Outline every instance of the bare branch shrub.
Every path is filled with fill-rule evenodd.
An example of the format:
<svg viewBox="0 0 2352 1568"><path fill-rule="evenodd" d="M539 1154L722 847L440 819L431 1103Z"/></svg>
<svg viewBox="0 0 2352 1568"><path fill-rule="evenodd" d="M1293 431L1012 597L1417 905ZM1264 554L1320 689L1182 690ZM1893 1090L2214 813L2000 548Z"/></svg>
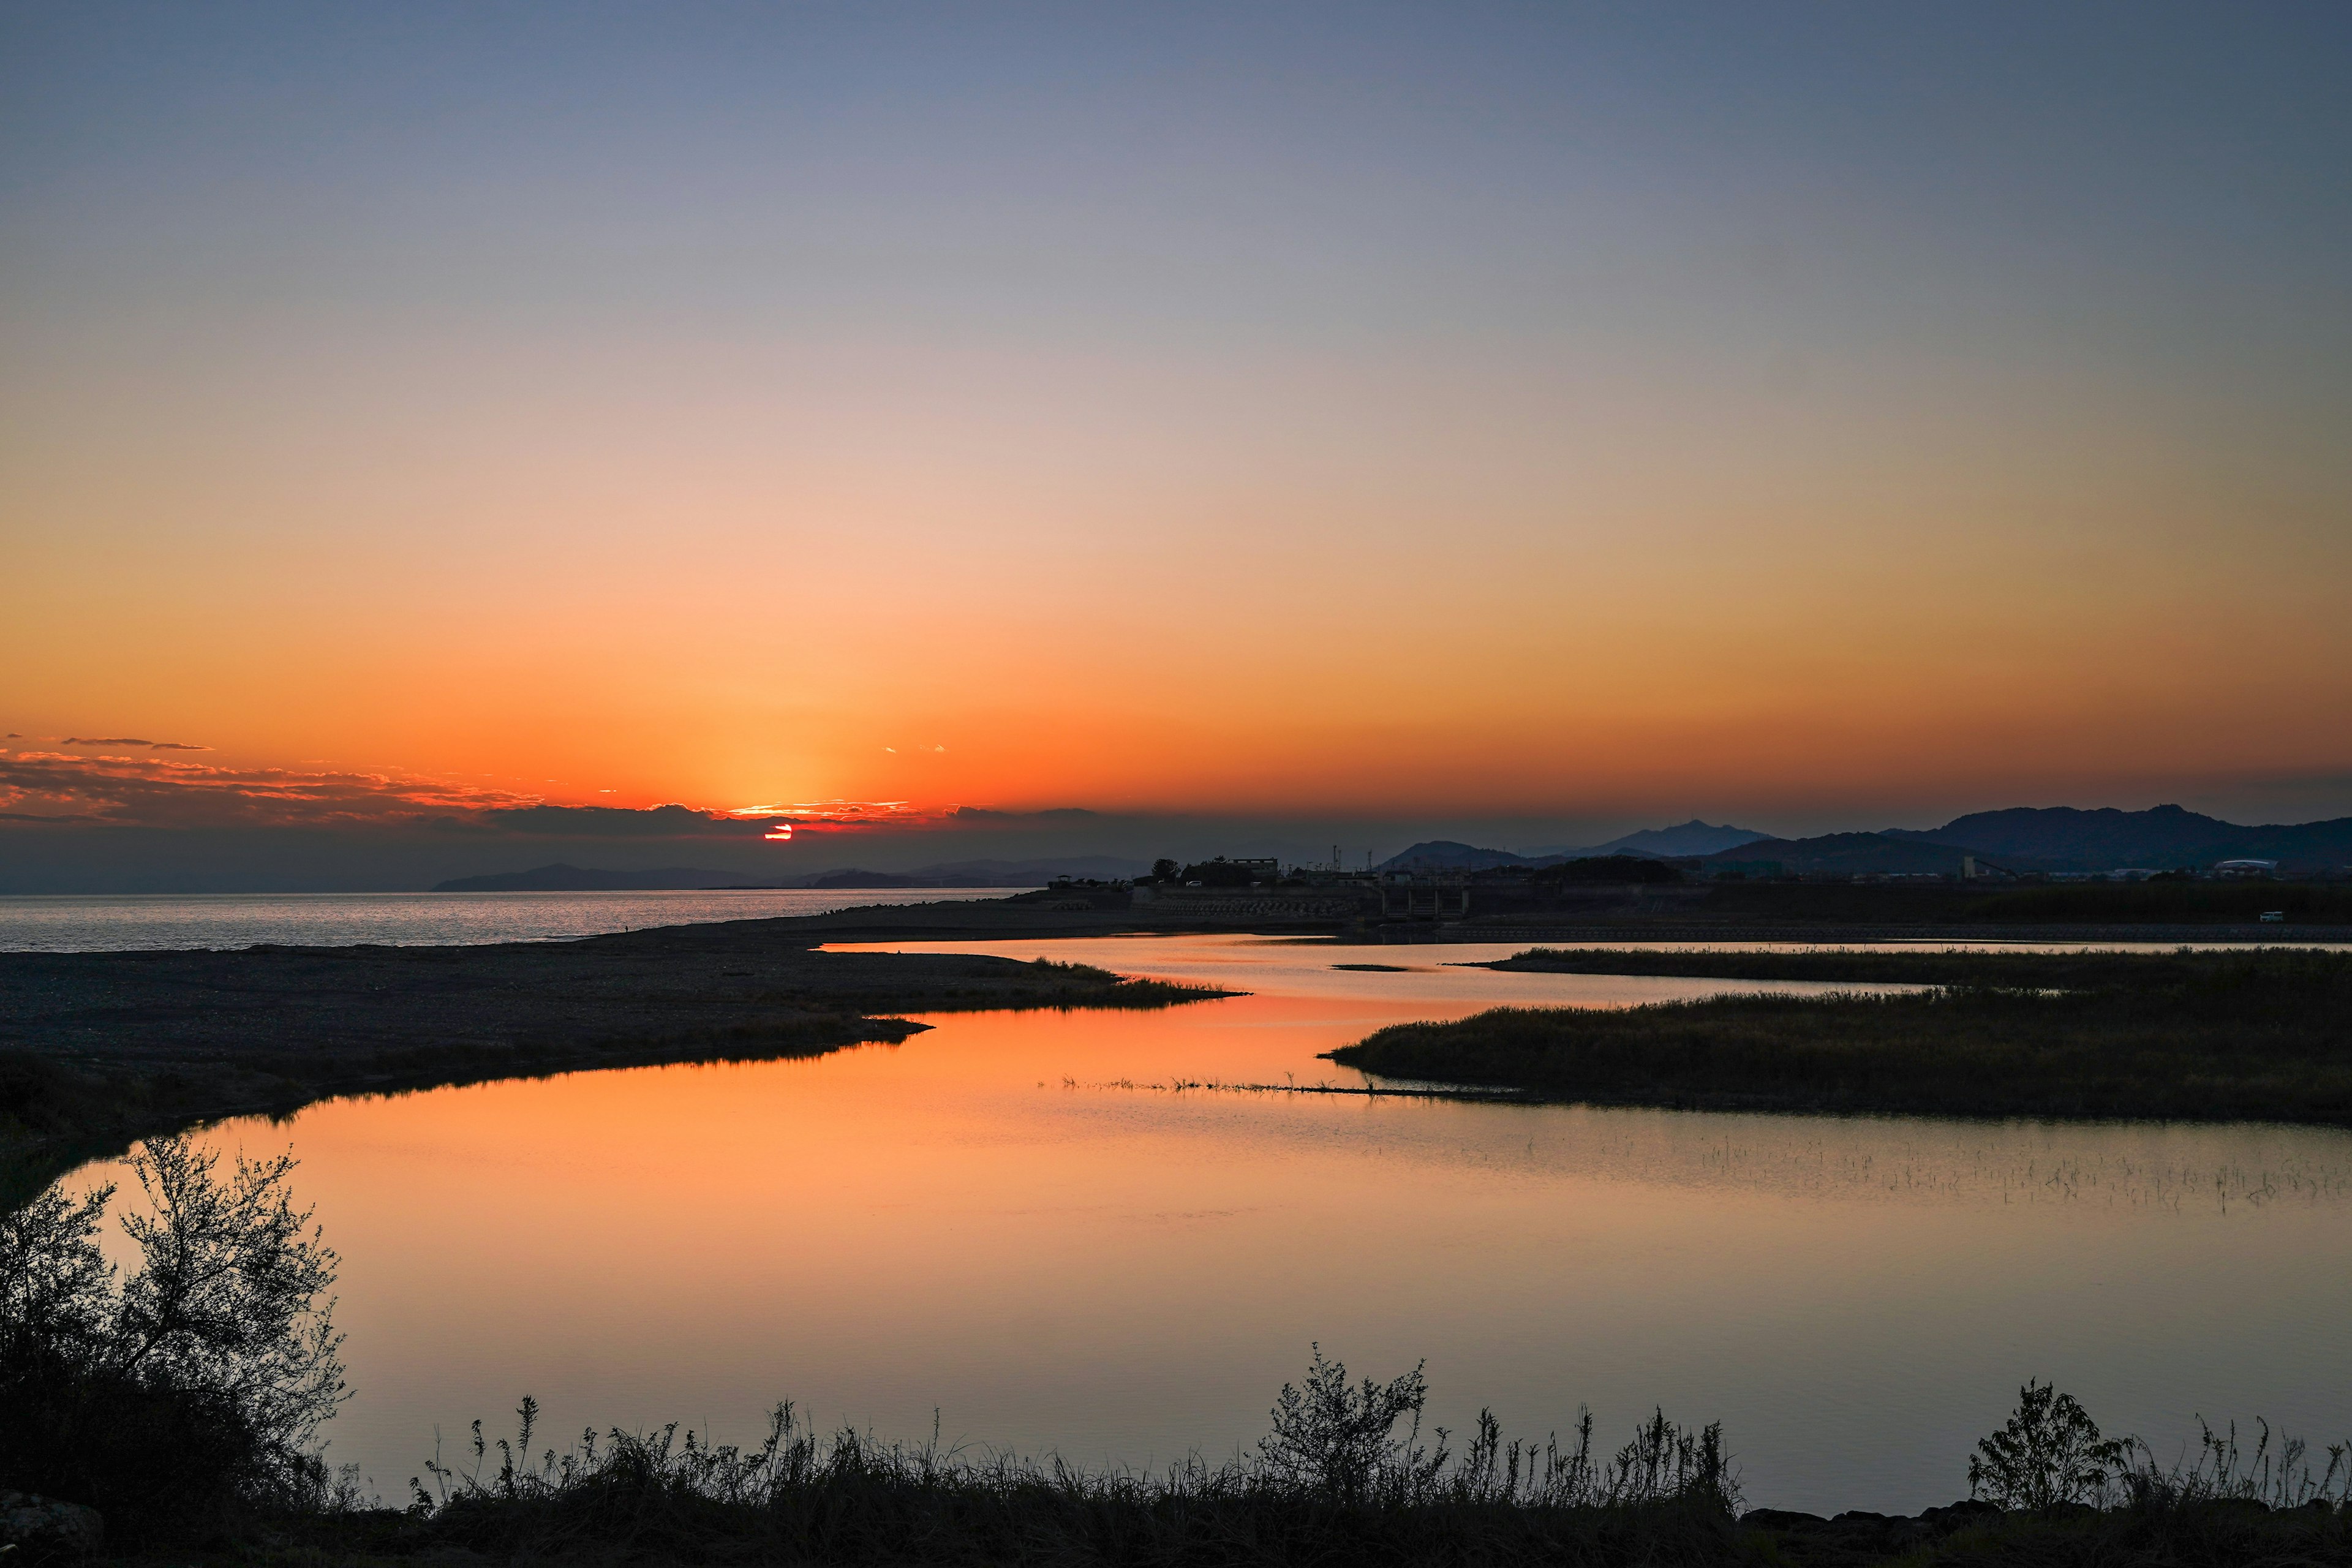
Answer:
<svg viewBox="0 0 2352 1568"><path fill-rule="evenodd" d="M98 1232L116 1189L104 1186L77 1202L52 1189L0 1222L0 1473L11 1487L96 1505L121 1540L162 1539L253 1507L310 1506L338 1491L313 1447L318 1429L346 1396L330 1298L337 1259L288 1189L293 1157L238 1162L226 1181L215 1174L218 1157L178 1137L150 1141L131 1163L153 1212L122 1219L139 1263L122 1280L99 1249Z"/></svg>
<svg viewBox="0 0 2352 1568"><path fill-rule="evenodd" d="M2127 1463L2126 1443L2103 1440L2097 1426L2076 1399L2031 1379L2020 1391L2020 1405L2001 1429L1980 1440L1967 1467L1970 1494L2007 1510L2042 1510L2062 1503L2095 1503L2102 1500Z"/></svg>

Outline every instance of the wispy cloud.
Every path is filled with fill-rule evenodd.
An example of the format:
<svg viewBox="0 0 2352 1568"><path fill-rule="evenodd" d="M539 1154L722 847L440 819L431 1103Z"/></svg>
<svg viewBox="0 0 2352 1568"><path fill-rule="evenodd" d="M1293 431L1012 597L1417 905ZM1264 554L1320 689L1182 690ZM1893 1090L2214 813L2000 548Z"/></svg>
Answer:
<svg viewBox="0 0 2352 1568"><path fill-rule="evenodd" d="M906 801L783 801L712 811L676 804L640 808L541 804L484 811L483 821L503 829L542 835L604 837L692 837L792 838L795 833L844 833L884 829L909 831L954 823L959 814L955 808L929 809Z"/></svg>
<svg viewBox="0 0 2352 1568"><path fill-rule="evenodd" d="M24 752L0 758L0 811L13 816L108 825L176 826L346 826L410 823L449 817L479 819L486 812L525 803L512 793L384 773L226 767L154 757L81 757L47 752Z"/></svg>
<svg viewBox="0 0 2352 1568"><path fill-rule="evenodd" d="M200 744L126 737L88 738L68 736L57 743L63 745L79 747L102 747L114 746L145 748L162 751L199 752L209 751L214 748Z"/></svg>
<svg viewBox="0 0 2352 1568"><path fill-rule="evenodd" d="M924 822L938 814L925 811L906 801L861 802L835 799L823 801L776 803L730 809L727 815L737 817L786 817L802 826L846 826L887 824L899 827Z"/></svg>
<svg viewBox="0 0 2352 1568"><path fill-rule="evenodd" d="M640 808L597 805L572 805L536 803L487 808L479 814L483 825L503 831L551 837L758 837L772 819L772 816L752 819L673 804Z"/></svg>
<svg viewBox="0 0 2352 1568"><path fill-rule="evenodd" d="M853 831L877 827L919 828L951 819L952 815L918 809L909 802L791 801L730 810L670 804L640 808L553 804L522 790L395 773L275 768L237 768L158 756L113 755L82 756L45 750L0 754L0 820L109 826L197 827L428 826L541 837L788 838L793 831Z"/></svg>

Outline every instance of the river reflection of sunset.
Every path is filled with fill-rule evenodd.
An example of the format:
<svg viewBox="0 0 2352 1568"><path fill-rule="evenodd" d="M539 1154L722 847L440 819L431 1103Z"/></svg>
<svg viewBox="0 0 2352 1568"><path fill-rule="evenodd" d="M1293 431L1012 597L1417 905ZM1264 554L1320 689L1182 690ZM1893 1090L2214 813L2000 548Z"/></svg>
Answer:
<svg viewBox="0 0 2352 1568"><path fill-rule="evenodd" d="M283 1127L246 1120L208 1134L221 1144L297 1149L299 1189L346 1259L341 1291L355 1398L335 1425L333 1453L394 1489L445 1439L534 1394L556 1429L679 1420L743 1437L775 1398L892 1436L944 1436L1139 1465L1247 1444L1314 1340L1360 1373L1391 1374L1426 1356L1439 1419L1458 1428L1484 1404L1519 1434L1568 1424L1589 1403L1608 1436L1650 1410L1725 1423L1753 1500L1776 1506L1911 1508L1959 1495L1968 1445L2003 1416L2026 1376L2056 1379L2112 1429L2177 1441L2193 1415L2268 1418L2314 1439L2342 1436L2332 1393L2341 1282L2352 1269L2352 1135L2321 1129L1777 1117L1165 1089L1170 1082L1362 1083L1318 1055L1396 1019L1454 1016L1504 1001L1620 1005L1727 989L1721 982L1512 974L1444 967L1433 949L1357 952L1216 939L1003 944L1254 993L1163 1011L940 1015L909 1041L797 1061L595 1073L312 1107ZM1334 971L1341 962L1398 963L1407 973Z"/></svg>

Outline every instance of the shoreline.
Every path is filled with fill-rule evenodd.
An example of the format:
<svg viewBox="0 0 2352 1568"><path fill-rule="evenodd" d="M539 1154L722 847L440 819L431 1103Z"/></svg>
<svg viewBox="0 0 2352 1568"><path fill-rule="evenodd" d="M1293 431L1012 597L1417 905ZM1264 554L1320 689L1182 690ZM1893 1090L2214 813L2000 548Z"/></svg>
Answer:
<svg viewBox="0 0 2352 1568"><path fill-rule="evenodd" d="M1355 925L1328 919L1212 916L1128 903L1107 889L1087 908L1030 896L852 908L817 915L704 922L573 939L445 946L348 946L0 952L0 1208L13 1208L72 1165L119 1152L136 1140L238 1115L286 1115L319 1100L601 1068L806 1056L907 1037L913 1028L898 1015L1002 1008L1163 1005L1229 993L1120 981L1103 970L1053 969L952 952L957 942L1224 933L1324 944L1450 945L1539 933L1542 941L1618 943L1636 949L1591 971L1654 973L1661 962L1690 973L1661 944L1916 942L2192 942L2272 946L2352 937L2338 927L1902 926L1813 921L1607 922L1502 928ZM1444 1070L1381 1072L1381 1076L1448 1084L1484 1099L1824 1113L1865 1110L1973 1115L2034 1113L2029 1107L1867 1103L1708 1089L1586 1086L1577 1092ZM823 943L924 942L918 952L822 952ZM2080 1108L2049 1114L2179 1116L2180 1109ZM1398 1089L1399 1096L1449 1098L1446 1089ZM2198 1119L2236 1119L2233 1107ZM2334 1114L2294 1119L2341 1124Z"/></svg>
<svg viewBox="0 0 2352 1568"><path fill-rule="evenodd" d="M0 953L0 1210L14 1209L74 1165L121 1152L134 1142L243 1114L285 1115L324 1100L613 1068L804 1057L907 1037L923 1027L898 1015L1019 1008L1157 1007L1230 994L1212 988L1126 980L1100 969L955 953L820 952L825 941L953 932L954 920L901 913L955 906L881 906L867 921L835 915L684 925L573 940L445 947L353 946ZM998 906L997 926L1027 934L1094 934L1066 913Z"/></svg>

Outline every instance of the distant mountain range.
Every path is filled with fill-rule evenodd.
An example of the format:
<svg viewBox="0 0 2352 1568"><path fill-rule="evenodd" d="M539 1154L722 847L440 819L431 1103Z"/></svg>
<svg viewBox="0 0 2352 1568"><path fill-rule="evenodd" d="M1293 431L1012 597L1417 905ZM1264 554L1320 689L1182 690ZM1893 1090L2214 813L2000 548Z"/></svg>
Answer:
<svg viewBox="0 0 2352 1568"><path fill-rule="evenodd" d="M1534 858L1596 858L1629 853L1664 859L1711 855L1772 837L1765 832L1735 826L1710 825L1696 818L1688 822L1665 828L1642 829L1601 844L1587 847L1554 847L1532 849L1527 853Z"/></svg>
<svg viewBox="0 0 2352 1568"><path fill-rule="evenodd" d="M1416 869L1475 870L1551 863L1549 858L1531 858L1510 851L1475 847L1456 841L1440 840L1417 843L1373 868L1380 872Z"/></svg>
<svg viewBox="0 0 2352 1568"><path fill-rule="evenodd" d="M2222 858L2275 859L2284 870L2341 872L2352 864L2352 817L2298 825L2242 826L2168 805L2146 810L2021 807L1969 814L1934 828L1846 832L1790 839L1701 821L1633 832L1591 847L1517 852L1450 840L1422 841L1379 864L1377 870L1536 868L1613 854L1703 861L1712 866L1771 861L1790 874L1952 873L1965 855L2010 871L2100 871L2128 868L2207 868ZM1108 880L1136 877L1149 868L1143 860L1108 856L1080 856L1016 860L968 859L888 872L847 867L765 881L738 871L689 868L610 871L562 864L443 881L435 891L474 892L692 889L755 887L802 888L1038 887L1059 876Z"/></svg>
<svg viewBox="0 0 2352 1568"><path fill-rule="evenodd" d="M1972 814L1925 831L1891 830L1886 836L1966 846L1997 860L2020 862L2028 868L2098 869L2135 866L2158 868L2208 865L2224 858L2254 858L2318 865L2352 863L2352 816L2301 825L2240 826L2168 805L2136 813L2114 809L2017 808Z"/></svg>
<svg viewBox="0 0 2352 1568"><path fill-rule="evenodd" d="M522 870L455 879L435 885L434 892L685 890L760 888L793 889L1042 887L1058 876L1108 879L1130 878L1148 870L1148 862L1113 857L1080 856L1015 861L984 859L936 864L903 872L882 872L849 868L777 879L759 879L743 872L689 868L668 868L642 870L599 869L560 863Z"/></svg>
<svg viewBox="0 0 2352 1568"><path fill-rule="evenodd" d="M1792 840L1774 838L1760 839L1704 858L1706 866L1770 865L1793 875L1834 875L1907 873L1957 874L1971 847L1949 847L1935 842L1897 837L1875 832L1850 832Z"/></svg>
<svg viewBox="0 0 2352 1568"><path fill-rule="evenodd" d="M2352 865L2352 817L2300 825L2241 826L2168 805L2143 810L2020 807L1966 815L1936 828L1838 833L1790 840L1695 820L1674 827L1643 830L1590 847L1541 849L1524 854L1444 840L1418 843L1382 863L1378 869L1435 868L1461 870L1546 866L1570 859L1625 853L1658 858L1699 858L1716 866L1772 861L1791 874L1953 873L1965 855L2011 871L2099 871L2124 868L2202 868L2227 858L2276 859L2284 870L2340 871Z"/></svg>
<svg viewBox="0 0 2352 1568"><path fill-rule="evenodd" d="M1769 834L1734 826L1709 825L1696 819L1666 828L1642 829L1596 846L1536 848L1523 854L1447 840L1421 841L1374 868L1383 871L1411 868L1485 869L1505 867L1542 867L1579 858L1595 858L1627 854L1662 859L1700 857L1769 838Z"/></svg>
<svg viewBox="0 0 2352 1568"><path fill-rule="evenodd" d="M2241 826L2195 813L2174 805L2133 813L2116 809L2016 808L1967 815L1936 828L1840 834L1792 840L1763 839L1708 857L1713 863L1777 859L1789 872L1952 871L1965 854L2012 871L2100 871L2122 868L2203 868L2231 858L2272 859L2284 870L2338 871L2352 863L2352 817L2300 825Z"/></svg>

